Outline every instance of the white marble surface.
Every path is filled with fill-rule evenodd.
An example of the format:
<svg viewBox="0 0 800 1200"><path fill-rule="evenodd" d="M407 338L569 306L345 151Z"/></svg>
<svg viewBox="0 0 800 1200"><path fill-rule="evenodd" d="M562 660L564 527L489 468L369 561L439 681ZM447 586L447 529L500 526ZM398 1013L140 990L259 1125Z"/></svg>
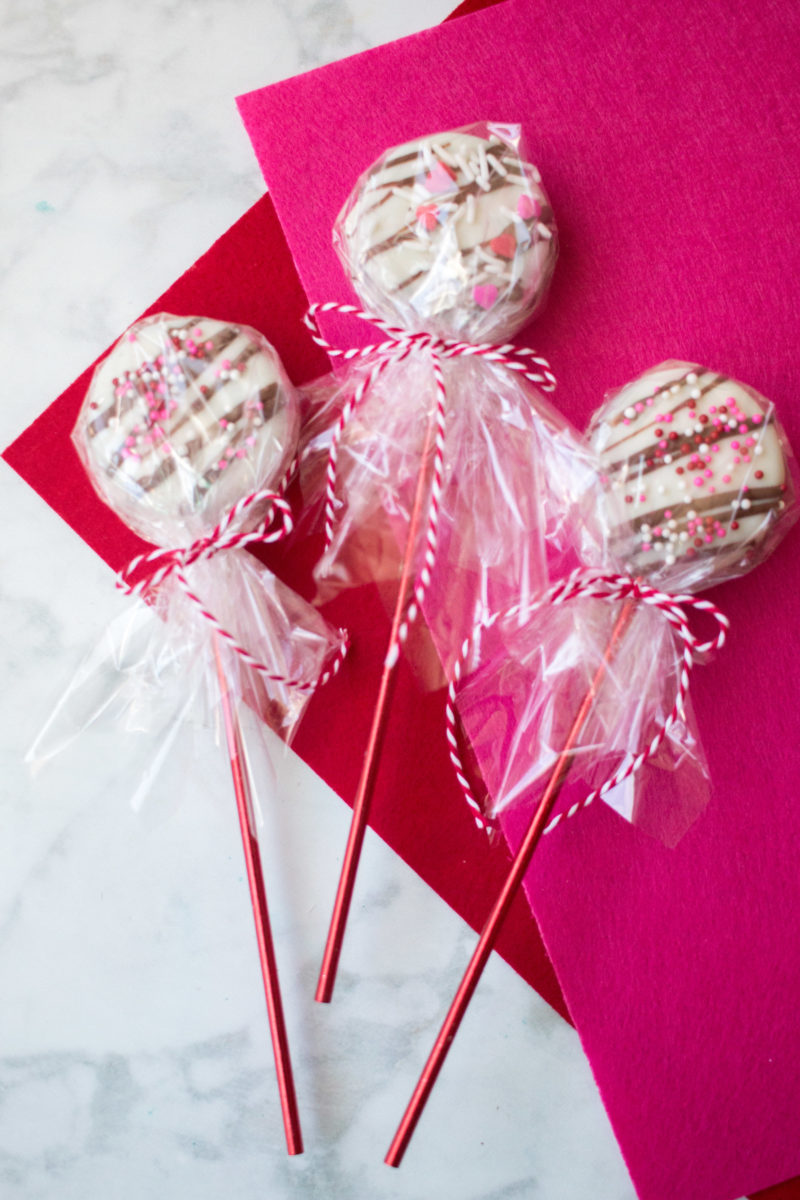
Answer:
<svg viewBox="0 0 800 1200"><path fill-rule="evenodd" d="M0 1059L0 1194L6 1200L253 1200L301 1197L437 1200L632 1200L634 1193L574 1033L502 961L492 961L401 1171L384 1168L381 1159L473 942L469 930L376 837L368 837L339 988L332 1007L316 1006L311 998L349 812L294 756L278 757L277 793L266 804L265 854L307 1153L290 1161L284 1152L251 919L226 762L211 743L204 746L190 787L177 787L177 758L140 814L129 807L130 767L108 744L83 743L32 781L21 759L50 706L103 625L125 607L106 568L4 464L0 492L5 519L0 547ZM0 10L0 192L0 299L3 323L0 440L4 446L125 326L261 194L262 182L232 100L240 92L434 23L448 12L451 0L198 0L189 6L162 0L5 1Z"/></svg>

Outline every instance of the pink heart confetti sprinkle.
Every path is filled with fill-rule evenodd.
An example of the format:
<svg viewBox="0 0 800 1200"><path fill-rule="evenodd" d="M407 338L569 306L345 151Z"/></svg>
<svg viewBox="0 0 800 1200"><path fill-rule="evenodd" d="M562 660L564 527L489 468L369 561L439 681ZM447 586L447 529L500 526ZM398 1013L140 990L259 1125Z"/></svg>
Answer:
<svg viewBox="0 0 800 1200"><path fill-rule="evenodd" d="M509 260L513 259L517 250L517 243L514 237L510 234L501 234L490 241L489 245L493 253L502 258Z"/></svg>
<svg viewBox="0 0 800 1200"><path fill-rule="evenodd" d="M418 207L416 213L417 219L426 231L431 232L437 226L438 208L435 204L425 204Z"/></svg>
<svg viewBox="0 0 800 1200"><path fill-rule="evenodd" d="M541 209L540 205L538 201L534 201L532 197L527 194L523 193L519 198L517 202L517 213L524 221L539 216Z"/></svg>
<svg viewBox="0 0 800 1200"><path fill-rule="evenodd" d="M476 285L473 290L473 299L478 306L486 310L490 309L496 302L499 294L498 289L494 284Z"/></svg>
<svg viewBox="0 0 800 1200"><path fill-rule="evenodd" d="M433 194L445 193L451 191L456 180L455 173L445 164L441 162L436 162L431 170L424 178L424 187Z"/></svg>

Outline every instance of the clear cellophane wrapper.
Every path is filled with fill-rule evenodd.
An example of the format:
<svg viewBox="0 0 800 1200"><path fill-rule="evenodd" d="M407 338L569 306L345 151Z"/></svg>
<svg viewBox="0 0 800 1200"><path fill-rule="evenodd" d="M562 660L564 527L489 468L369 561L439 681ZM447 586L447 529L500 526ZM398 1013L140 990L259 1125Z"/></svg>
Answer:
<svg viewBox="0 0 800 1200"><path fill-rule="evenodd" d="M299 400L270 344L256 330L211 319L160 314L132 326L96 370L73 432L73 441L96 491L137 533L165 551L188 547L224 526L224 537L251 531L270 516L273 501L259 493L279 487L294 453L299 425ZM289 742L321 675L338 659L343 636L244 548L228 547L183 566L184 588L173 571L159 581L152 575L166 559L153 561L140 595L113 624L78 671L28 755L37 766L91 730L107 734L110 728L141 734L149 759L134 790L139 799L153 778L164 748L175 742L181 724L220 731L220 702L249 705L284 742ZM229 512L251 493L260 496L225 524Z"/></svg>
<svg viewBox="0 0 800 1200"><path fill-rule="evenodd" d="M252 667L219 636L173 578L165 582L147 603L137 599L107 630L77 671L27 756L34 768L61 753L78 737L106 738L110 731L137 735L142 746L137 777L131 781L131 796L137 804L143 800L169 750L185 725L221 740L219 659L230 701L251 708L283 741L289 743L314 690L313 684L339 653L342 637L309 605L245 550L232 550L190 568L190 583L220 623L244 646L258 648L259 659L268 664L280 678L270 679Z"/></svg>
<svg viewBox="0 0 800 1200"><path fill-rule="evenodd" d="M437 689L450 674L462 642L482 616L530 598L581 563L602 557L605 531L597 519L600 488L595 457L540 392L500 365L460 358L443 362L448 408L436 555L422 607L424 623L410 635L406 650L411 665L426 685ZM339 451L333 540L315 570L320 600L326 600L344 589L377 584L388 612L394 607L409 527L409 517L420 473L420 432L432 419L437 397L429 361L419 356L389 366L371 387L348 427ZM339 411L363 371L370 370L369 362L350 368L342 378L321 381L307 395L308 419L304 424L300 473L306 522L320 525L325 499L328 450ZM427 525L421 520L414 559L417 572L423 560Z"/></svg>
<svg viewBox="0 0 800 1200"><path fill-rule="evenodd" d="M694 593L743 574L769 555L796 518L797 466L772 404L752 389L693 364L668 361L608 396L591 422L592 443L600 454L608 532L607 569L636 576L661 591ZM465 678L456 698L458 715L470 746L467 756L483 777L485 791L476 793L488 818L500 818L516 809L532 812L568 739L570 728L599 671L602 677L569 765L570 800L578 802L634 760L673 714L683 659L683 641L659 612L640 603L604 668L621 602L579 597L559 607L547 605L524 620L506 619L481 635L480 666ZM711 782L688 700L654 755L602 798L618 813L668 845L674 845L706 805Z"/></svg>
<svg viewBox="0 0 800 1200"><path fill-rule="evenodd" d="M669 717L677 694L683 652L679 640L661 612L639 605L605 669L603 665L621 603L580 597L560 606L547 605L520 622L513 617L482 633L479 668L465 678L456 698L457 716L470 747L465 757L472 766L473 792L489 822L494 823L521 809L531 816L568 740L570 729L599 671L603 676L568 764L569 803L581 801L643 751ZM602 798L623 817L670 846L676 843L708 803L711 780L688 699L655 754Z"/></svg>

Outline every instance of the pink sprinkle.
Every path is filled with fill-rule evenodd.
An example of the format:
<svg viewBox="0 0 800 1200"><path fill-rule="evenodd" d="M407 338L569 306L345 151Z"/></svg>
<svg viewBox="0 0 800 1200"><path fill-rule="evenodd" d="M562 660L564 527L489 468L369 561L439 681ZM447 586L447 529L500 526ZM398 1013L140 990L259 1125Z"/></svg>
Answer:
<svg viewBox="0 0 800 1200"><path fill-rule="evenodd" d="M740 448L740 442L737 440L732 440L731 445L732 449L737 450Z"/></svg>
<svg viewBox="0 0 800 1200"><path fill-rule="evenodd" d="M623 418L623 423L626 427L630 425L630 420L626 418Z"/></svg>
<svg viewBox="0 0 800 1200"><path fill-rule="evenodd" d="M703 479L700 475L694 479L694 485L700 488L703 484Z"/></svg>
<svg viewBox="0 0 800 1200"><path fill-rule="evenodd" d="M222 360L222 365L225 370L230 369L231 364L230 360L226 358Z"/></svg>
<svg viewBox="0 0 800 1200"><path fill-rule="evenodd" d="M221 429L226 429L228 426L228 421L224 418L220 418L219 425Z"/></svg>
<svg viewBox="0 0 800 1200"><path fill-rule="evenodd" d="M646 500L646 496L642 493L639 497L639 502L643 504Z"/></svg>
<svg viewBox="0 0 800 1200"><path fill-rule="evenodd" d="M666 440L661 440L658 444L659 449L664 450L666 449L668 444Z"/></svg>
<svg viewBox="0 0 800 1200"><path fill-rule="evenodd" d="M473 298L476 304L481 308L485 310L491 309L499 297L499 289L493 284L484 284L482 285L476 285L473 289Z"/></svg>
<svg viewBox="0 0 800 1200"><path fill-rule="evenodd" d="M746 440L746 445L751 446L755 445L756 443L756 439L751 436L749 436Z"/></svg>
<svg viewBox="0 0 800 1200"><path fill-rule="evenodd" d="M741 425L740 423L739 429L740 433L744 434L748 432L748 427L746 423L742 423Z"/></svg>
<svg viewBox="0 0 800 1200"><path fill-rule="evenodd" d="M652 531L655 537L659 537L662 535L662 531L660 525L659 527L655 527Z"/></svg>
<svg viewBox="0 0 800 1200"><path fill-rule="evenodd" d="M236 452L236 457L241 459L245 456L246 452L244 448L239 448Z"/></svg>
<svg viewBox="0 0 800 1200"><path fill-rule="evenodd" d="M229 459L235 456L235 449L232 447L228 447L225 452L225 456Z"/></svg>
<svg viewBox="0 0 800 1200"><path fill-rule="evenodd" d="M749 463L751 461L750 456L749 454L743 454L742 457L743 462Z"/></svg>
<svg viewBox="0 0 800 1200"><path fill-rule="evenodd" d="M634 406L636 411L640 413L644 411L644 404L641 402L637 402Z"/></svg>
<svg viewBox="0 0 800 1200"><path fill-rule="evenodd" d="M721 538L726 536L726 532L725 528L720 526L717 530L717 536Z"/></svg>
<svg viewBox="0 0 800 1200"><path fill-rule="evenodd" d="M709 493L711 494L715 493L716 488L712 485L709 485L708 490Z"/></svg>
<svg viewBox="0 0 800 1200"><path fill-rule="evenodd" d="M246 444L251 446L256 443L257 439L255 435L249 435L245 440Z"/></svg>
<svg viewBox="0 0 800 1200"><path fill-rule="evenodd" d="M706 478L710 478L713 476L713 472L707 468L704 472L705 479Z"/></svg>
<svg viewBox="0 0 800 1200"><path fill-rule="evenodd" d="M716 413L717 410L715 405L711 405L709 409L710 414L711 413Z"/></svg>
<svg viewBox="0 0 800 1200"><path fill-rule="evenodd" d="M668 509L666 509L664 515L665 519L670 520L672 517L672 511Z"/></svg>
<svg viewBox="0 0 800 1200"><path fill-rule="evenodd" d="M132 343L136 341L136 335L132 332L131 331L128 335L128 339L127 340Z"/></svg>
<svg viewBox="0 0 800 1200"><path fill-rule="evenodd" d="M531 219L534 215L538 217L540 213L541 209L538 201L535 201L528 195L524 193L518 198L517 205L517 214L524 220Z"/></svg>
<svg viewBox="0 0 800 1200"><path fill-rule="evenodd" d="M198 325L193 331L194 336L201 340L203 333L202 328Z"/></svg>
<svg viewBox="0 0 800 1200"><path fill-rule="evenodd" d="M220 470L224 469L227 464L226 460L222 459L216 463L218 469Z"/></svg>
<svg viewBox="0 0 800 1200"><path fill-rule="evenodd" d="M712 447L713 453L719 453L720 451L720 446L717 444Z"/></svg>
<svg viewBox="0 0 800 1200"><path fill-rule="evenodd" d="M205 344L205 348L209 351L213 350L213 342L209 340Z"/></svg>
<svg viewBox="0 0 800 1200"><path fill-rule="evenodd" d="M706 455L704 460L707 464L711 464L712 458L711 454L707 454L709 455Z"/></svg>
<svg viewBox="0 0 800 1200"><path fill-rule="evenodd" d="M654 401L653 397L649 397L646 401L647 406L652 406L654 402Z"/></svg>
<svg viewBox="0 0 800 1200"><path fill-rule="evenodd" d="M707 534L705 537L705 541L706 543L710 543L714 540L711 534Z"/></svg>
<svg viewBox="0 0 800 1200"><path fill-rule="evenodd" d="M734 456L734 460L733 460L736 465L740 464L741 460L739 456Z"/></svg>
<svg viewBox="0 0 800 1200"><path fill-rule="evenodd" d="M751 419L753 423L757 425L761 423L763 419L763 415L757 412Z"/></svg>
<svg viewBox="0 0 800 1200"><path fill-rule="evenodd" d="M669 423L672 421L673 417L672 413L666 413L663 418L665 422Z"/></svg>
<svg viewBox="0 0 800 1200"><path fill-rule="evenodd" d="M724 483L730 483L731 481L731 477L729 474L725 474L722 478Z"/></svg>
<svg viewBox="0 0 800 1200"><path fill-rule="evenodd" d="M650 551L652 548L652 544L648 542L643 542L642 545L642 550L646 552L646 551Z"/></svg>

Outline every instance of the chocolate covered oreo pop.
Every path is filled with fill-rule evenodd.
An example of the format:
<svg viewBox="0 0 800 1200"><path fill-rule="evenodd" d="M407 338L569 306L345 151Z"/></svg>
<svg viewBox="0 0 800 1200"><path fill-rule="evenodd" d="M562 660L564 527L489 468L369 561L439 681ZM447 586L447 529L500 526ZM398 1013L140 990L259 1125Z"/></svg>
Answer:
<svg viewBox="0 0 800 1200"><path fill-rule="evenodd" d="M299 399L269 342L252 328L215 319L161 314L140 321L125 333L96 370L71 436L97 493L129 527L158 548L136 556L121 573L119 584L152 602L159 617L141 623L137 639L110 637L112 699L98 704L93 685L90 724L106 710L133 718L134 729L164 722L162 748L142 773L147 788L184 721L206 720L211 707L227 746L252 904L288 1153L299 1154L303 1147L259 849L250 756L238 707L245 702L288 742L316 688L337 671L347 640L248 552L250 545L277 541L292 529L290 506L280 491L299 436Z"/></svg>
<svg viewBox="0 0 800 1200"><path fill-rule="evenodd" d="M445 337L464 336L473 341L507 337L531 317L543 300L557 257L557 236L552 211L537 168L519 157L517 128L487 123L468 132L463 130L427 136L388 151L361 177L337 222L336 247L356 291L370 310L409 329L430 331Z"/></svg>
<svg viewBox="0 0 800 1200"><path fill-rule="evenodd" d="M279 482L293 454L299 423L296 396L270 343L252 328L211 319L160 314L133 325L97 369L72 438L101 497L142 537L160 544L183 544L212 525L244 495Z"/></svg>
<svg viewBox="0 0 800 1200"><path fill-rule="evenodd" d="M795 520L795 483L790 450L771 403L753 389L715 371L693 364L669 361L651 369L609 397L593 419L588 436L602 459L609 496L613 547L628 571L660 587L695 590L741 575L770 553L787 523Z"/></svg>

